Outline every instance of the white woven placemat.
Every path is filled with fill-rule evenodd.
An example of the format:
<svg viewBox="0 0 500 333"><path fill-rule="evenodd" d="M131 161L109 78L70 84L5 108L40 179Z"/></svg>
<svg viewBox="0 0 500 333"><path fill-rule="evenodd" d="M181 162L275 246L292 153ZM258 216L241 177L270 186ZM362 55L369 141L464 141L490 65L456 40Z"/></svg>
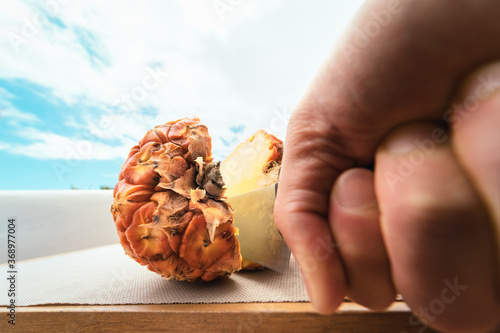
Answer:
<svg viewBox="0 0 500 333"><path fill-rule="evenodd" d="M118 244L61 255L16 263L16 306L24 306L48 304L87 304L98 305L121 304L158 304L181 303L238 303L261 302L304 302L309 300L301 279L298 266L292 258L287 273L283 274L270 270L234 273L230 278L219 279L211 282L191 282L168 281L137 263L124 254L122 247ZM8 265L1 265L0 271L4 277L0 279L1 283L0 305L4 306L11 302L7 292L9 287Z"/></svg>

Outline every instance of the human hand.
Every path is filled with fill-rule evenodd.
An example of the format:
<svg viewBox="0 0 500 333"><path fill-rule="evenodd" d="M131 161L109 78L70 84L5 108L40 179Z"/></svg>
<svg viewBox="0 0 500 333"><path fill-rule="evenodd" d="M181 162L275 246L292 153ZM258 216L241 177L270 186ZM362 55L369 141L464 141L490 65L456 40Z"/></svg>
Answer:
<svg viewBox="0 0 500 333"><path fill-rule="evenodd" d="M456 332L492 330L500 318L499 252L494 237L500 230L500 45L500 1L378 1L372 0L365 3L352 24L352 28L319 72L290 119L275 211L276 222L300 266L313 306L321 313L333 313L346 295L361 304L374 309L384 309L392 302L397 290L421 320L432 327ZM375 172L359 168L375 162Z"/></svg>

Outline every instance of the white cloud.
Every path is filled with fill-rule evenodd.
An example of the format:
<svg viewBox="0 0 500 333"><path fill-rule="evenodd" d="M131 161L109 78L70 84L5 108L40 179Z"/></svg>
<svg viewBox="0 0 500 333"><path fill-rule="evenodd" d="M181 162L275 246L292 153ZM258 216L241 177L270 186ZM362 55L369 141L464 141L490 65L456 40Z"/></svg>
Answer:
<svg viewBox="0 0 500 333"><path fill-rule="evenodd" d="M39 122L39 118L35 114L28 112L21 111L14 107L10 101L14 96L10 93L4 89L0 87L0 121L5 122L12 126L16 126L22 123L29 123L31 124Z"/></svg>
<svg viewBox="0 0 500 333"><path fill-rule="evenodd" d="M70 138L30 127L23 128L24 137L33 141L27 144L0 142L0 150L4 150L12 154L23 155L33 158L40 159L51 159L78 160L104 160L125 157L132 146L132 141L130 140L119 146L111 146L99 141L91 141L83 139Z"/></svg>
<svg viewBox="0 0 500 333"><path fill-rule="evenodd" d="M0 88L0 103L2 103L2 101L6 101L6 100L14 98L15 96L9 92L5 89L1 87Z"/></svg>
<svg viewBox="0 0 500 333"><path fill-rule="evenodd" d="M91 136L94 141L93 153L79 158L112 158L123 156L122 151L132 139L139 140L147 129L177 118L197 115L207 124L214 139L214 150L218 158L223 158L234 145L260 128L272 128L278 113L275 108L285 108L290 111L334 41L361 0L345 3L321 1L313 5L299 1L261 0L232 1L233 9L225 12L223 21L210 0L155 0L143 1L123 0L118 3L97 0L77 1L68 0L40 1L1 0L3 9L0 13L0 34L23 37L16 50L9 38L0 38L0 49L4 50L0 67L0 78L19 79L47 88L54 96L46 95L46 99L57 98L76 108L82 105L95 111L83 116L69 116L64 125L76 130L73 138L33 129L32 143L25 146L10 146L11 151L37 158L61 158L85 136ZM169 72L169 76L152 89L144 89L144 82L150 68ZM135 95L138 107L128 112L114 108L118 100ZM10 116L25 121L36 120L28 110L9 110ZM230 126L245 124L244 132L239 133L230 132ZM43 21L45 12L58 19L65 27L54 21ZM146 114L140 110L149 108L159 110L156 114ZM117 140L118 147L105 144L106 140ZM55 1L60 3L60 7L46 6Z"/></svg>
<svg viewBox="0 0 500 333"><path fill-rule="evenodd" d="M0 106L0 118L11 124L19 124L20 122L27 123L32 123L39 122L39 118L35 115L31 113L25 112L23 112L15 108L10 107L3 109Z"/></svg>

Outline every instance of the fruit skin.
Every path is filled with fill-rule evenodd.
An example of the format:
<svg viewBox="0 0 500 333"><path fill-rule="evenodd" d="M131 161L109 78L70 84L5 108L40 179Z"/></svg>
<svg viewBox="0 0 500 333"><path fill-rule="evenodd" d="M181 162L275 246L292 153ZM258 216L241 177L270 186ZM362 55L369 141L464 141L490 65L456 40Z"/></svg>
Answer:
<svg viewBox="0 0 500 333"><path fill-rule="evenodd" d="M211 149L211 139L206 128L196 116L169 122L149 130L139 144L132 148L122 168L113 194L114 200L111 210L120 240L126 254L142 265L168 279L193 281L200 280L209 281L221 276L228 276L232 273L241 269L242 260L233 220L232 208L221 199L224 194L223 182L217 164L212 164Z"/></svg>

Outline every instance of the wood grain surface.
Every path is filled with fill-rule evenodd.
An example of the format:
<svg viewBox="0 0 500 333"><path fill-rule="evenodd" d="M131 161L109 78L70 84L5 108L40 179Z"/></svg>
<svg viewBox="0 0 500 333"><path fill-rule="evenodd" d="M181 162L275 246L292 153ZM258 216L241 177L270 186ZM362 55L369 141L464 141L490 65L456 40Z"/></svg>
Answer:
<svg viewBox="0 0 500 333"><path fill-rule="evenodd" d="M423 332L425 327L414 318L404 302L396 302L385 312L373 312L353 303L345 302L334 315L317 315L309 303L249 303L227 304L177 304L155 305L102 305L98 306L84 305L60 305L21 307L16 308L16 326L7 323L8 311L5 307L0 310L2 319L1 332L51 332L55 333L84 332L283 332L390 332L400 333ZM427 328L426 333L435 332Z"/></svg>

